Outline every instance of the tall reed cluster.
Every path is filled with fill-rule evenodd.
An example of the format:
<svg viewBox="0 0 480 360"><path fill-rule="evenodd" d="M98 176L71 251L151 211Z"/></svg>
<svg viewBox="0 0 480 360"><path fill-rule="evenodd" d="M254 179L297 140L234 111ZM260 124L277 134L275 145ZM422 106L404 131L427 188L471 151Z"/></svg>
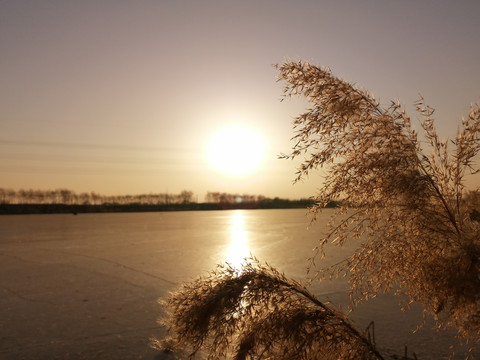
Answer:
<svg viewBox="0 0 480 360"><path fill-rule="evenodd" d="M325 175L323 183L316 197L317 203L312 212L319 211L329 200L341 198L345 215L340 222L332 223L328 235L321 239L317 251L322 255L322 246L331 242L341 245L356 238L362 238L361 245L353 255L333 268L317 271L317 275L324 276L329 273L344 273L349 279L355 300L368 298L380 292L392 292L405 295L409 301L418 302L436 316L438 326L453 325L462 338L476 342L480 340L480 225L475 216L475 203L466 194L465 175L479 172L474 160L480 149L480 109L478 105L472 106L469 115L464 118L454 140L440 140L434 126L433 111L421 99L415 104L421 119L422 138L413 128L409 117L399 104L392 102L389 107L382 107L371 94L334 76L328 69L301 62L288 62L279 67L280 79L285 82L284 96L300 95L307 98L313 107L293 120L296 130L294 149L286 158L306 157L297 174L297 181L307 175L311 170L322 168Z"/></svg>
<svg viewBox="0 0 480 360"><path fill-rule="evenodd" d="M295 177L297 181L307 176L311 171L321 169L324 176L312 209L313 216L331 201L341 200L340 215L333 216L328 233L320 239L311 263L323 256L325 245L331 243L341 245L358 239L359 247L348 259L332 267L311 266L310 270L318 279L343 274L349 278L354 303L372 297L381 292L391 292L403 296L409 302L421 303L427 313L434 314L438 327L451 326L457 329L460 338L474 342L480 342L480 196L476 193L467 193L464 176L480 171L473 161L480 150L480 108L476 104L463 120L454 140L441 140L434 127L433 112L421 99L415 104L420 117L421 137L413 127L409 116L399 104L394 102L385 108L368 92L333 75L328 69L302 62L287 62L277 67L280 81L285 82L284 97L299 96L307 98L312 107L294 119L295 136L293 150L282 158L304 158ZM183 286L167 300L171 312L167 322L176 345L189 345L193 356L204 347L214 360L233 350L235 359L382 359L373 344L357 331L345 317L319 301L303 287L268 267L248 262L242 272L223 266L209 276Z"/></svg>

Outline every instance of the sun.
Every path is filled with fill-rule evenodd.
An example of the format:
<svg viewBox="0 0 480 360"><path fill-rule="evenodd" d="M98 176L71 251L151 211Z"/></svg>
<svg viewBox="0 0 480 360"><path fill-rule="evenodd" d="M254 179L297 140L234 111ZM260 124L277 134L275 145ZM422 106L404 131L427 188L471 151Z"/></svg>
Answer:
<svg viewBox="0 0 480 360"><path fill-rule="evenodd" d="M219 129L207 140L204 153L205 159L210 168L217 173L230 178L242 178L249 177L257 173L261 169L266 157L266 141L256 130L247 126L239 124L231 124Z"/></svg>

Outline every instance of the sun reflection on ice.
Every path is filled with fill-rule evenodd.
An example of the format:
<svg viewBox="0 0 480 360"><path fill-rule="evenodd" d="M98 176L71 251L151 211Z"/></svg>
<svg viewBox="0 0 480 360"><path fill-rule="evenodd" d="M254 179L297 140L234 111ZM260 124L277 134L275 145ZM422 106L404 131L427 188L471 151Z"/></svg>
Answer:
<svg viewBox="0 0 480 360"><path fill-rule="evenodd" d="M245 229L244 222L244 216L241 210L232 213L230 224L230 243L227 249L226 256L226 262L230 264L230 266L237 270L241 270L242 266L246 258L250 256L250 250L248 246L248 234Z"/></svg>

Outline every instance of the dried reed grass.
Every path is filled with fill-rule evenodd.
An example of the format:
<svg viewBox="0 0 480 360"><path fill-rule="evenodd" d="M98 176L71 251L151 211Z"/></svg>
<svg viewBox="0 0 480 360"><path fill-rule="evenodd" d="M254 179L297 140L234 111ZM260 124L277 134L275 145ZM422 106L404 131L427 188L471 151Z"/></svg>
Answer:
<svg viewBox="0 0 480 360"><path fill-rule="evenodd" d="M321 167L326 175L316 198L317 203L311 210L314 217L329 201L341 199L343 217L333 216L328 234L320 240L315 257L323 256L323 247L328 243L342 244L353 239L362 239L360 247L345 261L326 269L310 268L318 279L341 274L348 276L351 286L353 303L373 297L380 292L392 292L405 296L408 302L418 302L437 319L437 327L454 326L462 340L480 342L480 195L475 192L468 194L464 182L465 174L479 172L473 160L480 150L480 106L474 105L464 120L451 149L448 141L440 139L435 130L432 110L420 99L416 104L424 137L421 142L404 109L397 102L384 109L368 92L337 78L327 69L302 62L287 62L278 67L280 81L285 82L284 97L305 96L313 107L294 119L295 143L291 153L283 158L305 157L296 175L296 182ZM190 348L191 358L205 348L209 359L223 358L232 351L235 359L382 359L375 346L348 321L345 316L322 303L300 284L287 279L272 268L252 261L240 272L228 266L221 266L208 276L186 284L170 296L167 303L170 313L165 322L173 337L166 344Z"/></svg>
<svg viewBox="0 0 480 360"><path fill-rule="evenodd" d="M288 62L278 67L279 79L285 83L284 96L300 95L307 98L313 107L293 120L296 131L294 150L284 158L307 157L298 170L296 180L303 178L313 169L322 168L326 177L316 197L317 205L312 209L313 215L330 201L341 199L344 205L340 212L345 212L353 206L356 210L339 223L332 222L329 234L321 240L317 252L322 257L322 246L334 240L339 245L356 238L363 238L362 245L350 258L334 267L317 271L316 276L322 278L329 275L343 273L350 279L353 299L357 301L371 297L380 292L391 292L406 295L409 302L419 302L436 317L438 327L454 326L463 340L478 342L480 338L480 223L475 219L480 203L476 194L468 196L464 179L467 173L477 174L479 170L474 161L480 149L480 106L473 105L469 114L463 121L454 140L440 140L434 126L433 109L427 106L422 97L415 105L421 118L420 123L423 133L421 141L411 124L410 118L399 104L392 102L388 108L382 107L370 93L334 76L328 69L301 62Z"/></svg>
<svg viewBox="0 0 480 360"><path fill-rule="evenodd" d="M240 271L227 265L221 266L207 276L185 284L169 297L167 305L171 312L166 323L173 337L166 340L166 344L175 348L189 349L191 359L203 349L208 353L208 359L227 358L228 353L234 360L257 359L302 359L307 360L326 359L383 359L373 344L350 323L343 314L325 305L299 283L288 279L268 265L262 265L252 258ZM165 348L165 344L158 344L160 348Z"/></svg>

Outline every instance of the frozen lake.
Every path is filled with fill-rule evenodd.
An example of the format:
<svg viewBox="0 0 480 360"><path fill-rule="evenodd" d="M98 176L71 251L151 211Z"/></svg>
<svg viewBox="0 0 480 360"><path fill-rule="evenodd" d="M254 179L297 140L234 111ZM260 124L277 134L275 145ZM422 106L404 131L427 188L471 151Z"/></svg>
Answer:
<svg viewBox="0 0 480 360"><path fill-rule="evenodd" d="M0 359L167 359L163 355L149 348L149 338L153 336L161 337L164 331L155 321L163 313L156 301L179 284L215 268L215 265L227 261L236 264L251 253L296 280L304 280L307 261L333 210L326 210L315 225L308 230L309 221L305 209L290 210L250 210L144 213L0 216ZM410 353L415 352L419 359L438 359L449 354L449 346L452 342L452 334L438 334L427 328L416 334L410 334L421 321L421 310L417 307L402 313L398 307L399 299L385 295L359 306L351 316L362 329L375 320L377 346L388 351L402 355L406 344ZM326 297L339 306L346 306L348 302L348 284L342 279L312 285L312 290L324 301ZM329 251L325 264L333 264L344 258L352 249L335 249Z"/></svg>

